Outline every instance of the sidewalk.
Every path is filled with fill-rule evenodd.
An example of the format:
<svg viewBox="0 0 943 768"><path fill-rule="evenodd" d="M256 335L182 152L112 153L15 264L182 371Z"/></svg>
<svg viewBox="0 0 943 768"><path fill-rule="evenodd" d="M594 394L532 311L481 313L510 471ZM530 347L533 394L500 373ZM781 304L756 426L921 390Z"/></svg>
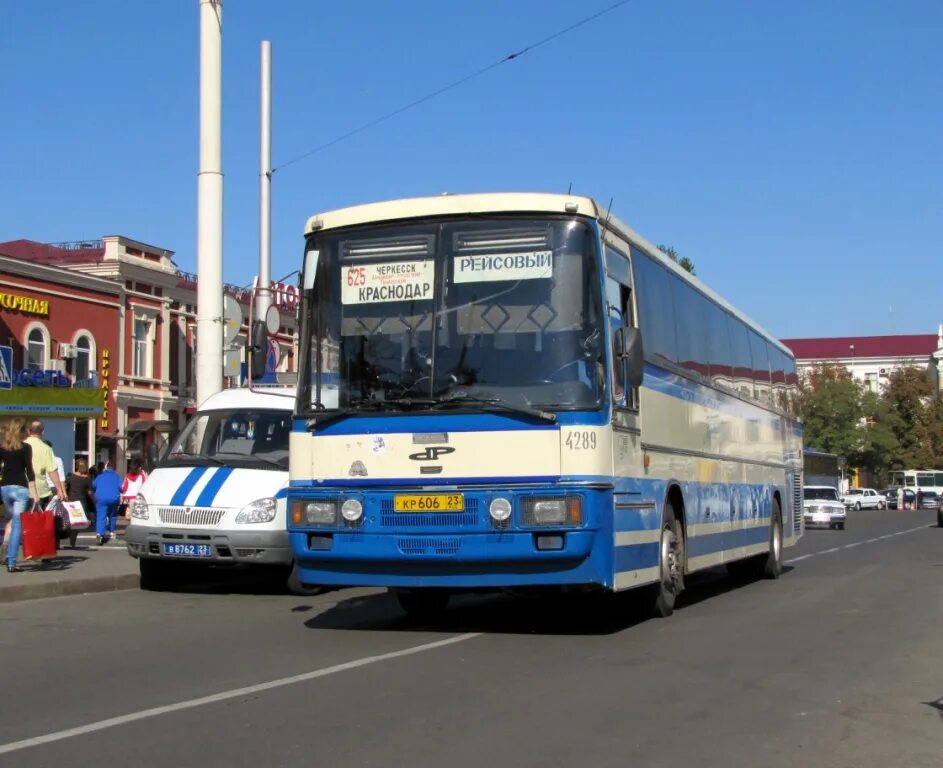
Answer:
<svg viewBox="0 0 943 768"><path fill-rule="evenodd" d="M139 562L127 554L123 534L128 521L121 519L119 523L118 536L99 548L96 544L94 531L80 533L75 550L69 548L68 541L60 542L58 557L40 564L20 559L19 564L25 571L21 573L8 574L5 567L0 567L0 603L50 597L139 588Z"/></svg>

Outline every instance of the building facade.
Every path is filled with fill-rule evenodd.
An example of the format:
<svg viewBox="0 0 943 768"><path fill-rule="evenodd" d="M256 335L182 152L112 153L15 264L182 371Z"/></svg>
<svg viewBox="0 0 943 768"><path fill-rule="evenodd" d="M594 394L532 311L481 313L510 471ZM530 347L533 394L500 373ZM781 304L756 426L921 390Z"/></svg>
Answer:
<svg viewBox="0 0 943 768"><path fill-rule="evenodd" d="M943 324L935 334L786 339L781 341L795 354L799 375L808 374L815 366L836 365L847 368L854 379L863 383L868 390L879 393L893 371L905 367L915 367L926 371L937 392L943 379Z"/></svg>
<svg viewBox="0 0 943 768"><path fill-rule="evenodd" d="M177 432L195 408L196 276L179 271L173 261L173 252L115 234L93 241L49 245L23 239L0 244L0 343L11 348L15 369L61 371L68 379L100 392L101 411L96 418L74 420L71 456L84 456L91 462L110 460L123 472L130 457L144 455L148 444L162 444L169 434ZM282 326L270 339L272 370L289 373L295 369L296 342L295 293L283 290L275 295L281 303ZM232 298L230 315L219 320L240 327L226 357L225 380L228 387L242 383L241 363L251 291L228 285L223 290ZM64 460L69 453L56 445Z"/></svg>

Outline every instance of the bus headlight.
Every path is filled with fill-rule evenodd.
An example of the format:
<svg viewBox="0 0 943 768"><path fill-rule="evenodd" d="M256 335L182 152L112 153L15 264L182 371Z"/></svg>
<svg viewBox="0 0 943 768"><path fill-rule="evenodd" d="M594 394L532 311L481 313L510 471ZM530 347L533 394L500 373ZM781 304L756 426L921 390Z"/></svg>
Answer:
<svg viewBox="0 0 943 768"><path fill-rule="evenodd" d="M244 507L238 514L235 519L235 523L264 523L272 521L275 516L277 508L277 501L273 498L263 498L254 501Z"/></svg>
<svg viewBox="0 0 943 768"><path fill-rule="evenodd" d="M138 494L132 502L130 506L130 513L132 518L144 520L149 519L149 509L146 500L142 495Z"/></svg>
<svg viewBox="0 0 943 768"><path fill-rule="evenodd" d="M337 504L336 500L323 500L304 503L302 506L303 518L303 522L312 525L321 525L334 526L337 522Z"/></svg>
<svg viewBox="0 0 943 768"><path fill-rule="evenodd" d="M562 525L578 525L582 523L581 497L577 496L563 496L559 497L533 497L525 498L523 503L524 517L525 524L539 526Z"/></svg>
<svg viewBox="0 0 943 768"><path fill-rule="evenodd" d="M363 513L363 505L358 499L350 498L344 501L341 508L341 515L348 523L356 523L361 520Z"/></svg>
<svg viewBox="0 0 943 768"><path fill-rule="evenodd" d="M497 497L492 500L489 506L489 513L493 521L497 523L505 523L511 518L512 506L508 499L501 497Z"/></svg>

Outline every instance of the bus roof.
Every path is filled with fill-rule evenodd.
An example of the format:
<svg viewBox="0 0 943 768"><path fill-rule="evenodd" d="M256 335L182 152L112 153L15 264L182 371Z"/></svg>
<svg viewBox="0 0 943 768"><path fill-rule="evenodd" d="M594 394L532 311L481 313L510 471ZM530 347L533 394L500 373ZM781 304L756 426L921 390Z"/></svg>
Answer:
<svg viewBox="0 0 943 768"><path fill-rule="evenodd" d="M454 216L471 213L550 213L580 215L607 222L605 227L648 253L695 287L712 300L743 321L776 346L790 358L794 358L792 351L777 338L663 253L659 248L640 235L589 197L551 193L509 193L443 194L435 196L398 199L365 204L328 211L309 217L305 226L305 235L323 231L365 224L439 216Z"/></svg>

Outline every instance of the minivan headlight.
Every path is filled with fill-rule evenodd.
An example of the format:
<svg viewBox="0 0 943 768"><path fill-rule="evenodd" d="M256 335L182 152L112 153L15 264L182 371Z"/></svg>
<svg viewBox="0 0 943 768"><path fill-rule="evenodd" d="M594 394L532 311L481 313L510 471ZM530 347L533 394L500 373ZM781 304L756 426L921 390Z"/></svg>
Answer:
<svg viewBox="0 0 943 768"><path fill-rule="evenodd" d="M132 518L144 520L148 519L149 515L149 509L146 500L142 495L138 494L134 500L130 503L130 513Z"/></svg>
<svg viewBox="0 0 943 768"><path fill-rule="evenodd" d="M256 500L245 506L238 514L235 519L235 523L243 524L262 523L266 523L272 521L275 517L277 509L277 501L273 498L269 497Z"/></svg>

